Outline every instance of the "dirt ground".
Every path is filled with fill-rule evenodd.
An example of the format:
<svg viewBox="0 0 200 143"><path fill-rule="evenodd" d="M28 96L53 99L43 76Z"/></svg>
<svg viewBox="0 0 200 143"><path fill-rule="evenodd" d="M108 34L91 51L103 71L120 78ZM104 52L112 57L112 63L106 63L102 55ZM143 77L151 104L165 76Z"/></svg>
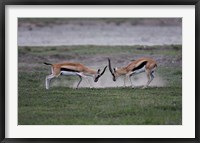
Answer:
<svg viewBox="0 0 200 143"><path fill-rule="evenodd" d="M18 46L33 46L72 45L153 45L176 44L182 44L182 27L180 18L176 18L144 19L98 19L92 18L90 19L19 19L18 30Z"/></svg>

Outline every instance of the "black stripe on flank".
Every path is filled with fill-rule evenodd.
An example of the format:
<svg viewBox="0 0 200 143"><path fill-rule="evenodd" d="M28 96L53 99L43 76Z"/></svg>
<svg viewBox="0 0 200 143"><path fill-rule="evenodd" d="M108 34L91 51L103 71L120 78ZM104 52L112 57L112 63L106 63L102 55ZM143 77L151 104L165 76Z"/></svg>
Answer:
<svg viewBox="0 0 200 143"><path fill-rule="evenodd" d="M72 72L78 72L80 71L69 69L65 68L61 68L61 71L65 71Z"/></svg>
<svg viewBox="0 0 200 143"><path fill-rule="evenodd" d="M139 66L134 68L132 71L133 71L143 68L147 63L147 61L143 61L145 62L142 62Z"/></svg>

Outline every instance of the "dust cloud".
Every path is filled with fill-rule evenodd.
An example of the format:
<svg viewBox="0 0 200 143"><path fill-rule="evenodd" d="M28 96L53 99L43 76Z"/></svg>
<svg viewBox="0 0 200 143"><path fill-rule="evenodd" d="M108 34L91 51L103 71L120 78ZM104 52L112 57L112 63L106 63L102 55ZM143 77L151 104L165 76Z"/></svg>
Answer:
<svg viewBox="0 0 200 143"><path fill-rule="evenodd" d="M91 88L101 88L118 87L124 87L124 76L119 77L115 83L112 79L112 75L108 72L110 71L107 70L102 77L100 77L99 81L95 83L93 79L94 78L89 78L89 80L85 79L84 78L79 86L79 88L90 88L90 84L91 86ZM138 87L144 86L147 82L147 77L145 73L141 73L137 75L135 75L131 77L133 85L137 88ZM151 82L149 86L152 87L161 87L165 86L165 83L161 77L156 73L154 80ZM127 87L131 87L131 84L129 79L126 80L126 85ZM72 88L76 88L76 87L78 83L78 79L77 81L73 83Z"/></svg>

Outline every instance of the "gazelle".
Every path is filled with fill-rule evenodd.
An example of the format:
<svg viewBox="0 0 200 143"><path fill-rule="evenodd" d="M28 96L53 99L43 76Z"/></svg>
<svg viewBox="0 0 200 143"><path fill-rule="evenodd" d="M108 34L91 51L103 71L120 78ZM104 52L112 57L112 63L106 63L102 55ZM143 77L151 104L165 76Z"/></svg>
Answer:
<svg viewBox="0 0 200 143"><path fill-rule="evenodd" d="M80 79L78 83L76 88L78 88L82 80L82 78L86 78L89 77L89 76L94 78L94 82L97 82L99 78L103 75L107 67L106 65L101 73L99 68L97 71L87 67L80 63L64 62L66 63L59 63L55 64L45 63L43 64L50 65L51 65L51 71L52 73L50 75L46 76L46 89L49 89L49 85L52 78L57 77L61 75L63 75L70 76L68 75L74 76L78 76Z"/></svg>
<svg viewBox="0 0 200 143"><path fill-rule="evenodd" d="M111 62L109 58L108 59L109 69L113 77L113 81L116 81L119 76L124 75L125 75L124 80L124 86L126 86L126 80L128 77L131 83L131 86L134 87L133 82L132 84L131 76L135 75L133 74L138 74L143 72L147 72L146 73L148 80L146 84L143 88L146 88L151 82L154 78L155 77L154 73L157 67L157 65L156 61L150 58L140 58L131 62L131 63L126 66L118 68L113 68L113 70L112 71Z"/></svg>

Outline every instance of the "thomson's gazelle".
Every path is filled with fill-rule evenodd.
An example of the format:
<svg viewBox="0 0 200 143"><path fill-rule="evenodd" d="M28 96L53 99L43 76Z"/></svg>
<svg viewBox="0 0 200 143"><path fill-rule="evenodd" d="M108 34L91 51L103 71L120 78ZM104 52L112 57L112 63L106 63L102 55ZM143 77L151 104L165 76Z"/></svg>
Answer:
<svg viewBox="0 0 200 143"><path fill-rule="evenodd" d="M112 70L111 63L111 62L109 58L108 59L109 69L113 77L113 81L116 81L119 76L124 75L125 75L124 80L124 86L126 86L126 80L128 77L131 83L131 86L134 87L131 80L131 76L132 76L139 73L146 72L146 73L148 80L146 84L143 88L146 88L151 82L154 78L155 77L154 73L157 67L157 65L156 61L150 58L140 58L131 62L131 63L126 66L118 68L113 68Z"/></svg>
<svg viewBox="0 0 200 143"><path fill-rule="evenodd" d="M78 76L80 79L77 85L77 89L78 88L82 80L82 78L88 78L86 77L90 76L94 78L94 82L97 82L99 78L103 75L107 67L107 65L100 74L100 69L97 70L97 71L87 67L82 64L78 63L67 62L65 63L59 63L55 64L45 63L43 64L50 65L51 65L51 69L52 73L50 75L46 76L46 89L49 89L50 80L55 77L58 77L60 75L64 75L68 76L69 75L74 76Z"/></svg>

